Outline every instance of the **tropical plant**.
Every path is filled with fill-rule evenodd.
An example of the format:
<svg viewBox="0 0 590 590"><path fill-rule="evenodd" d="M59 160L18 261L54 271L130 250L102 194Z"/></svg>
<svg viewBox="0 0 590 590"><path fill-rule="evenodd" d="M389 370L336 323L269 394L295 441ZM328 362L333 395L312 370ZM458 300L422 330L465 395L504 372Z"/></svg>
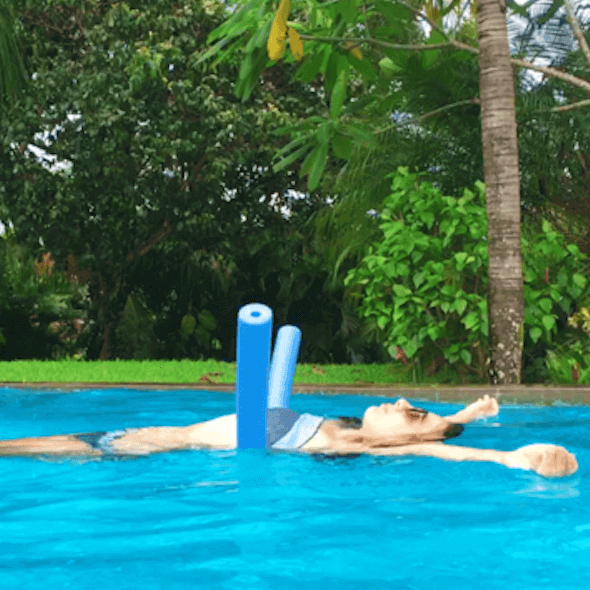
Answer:
<svg viewBox="0 0 590 590"><path fill-rule="evenodd" d="M274 16L268 13L265 0L251 0L208 37L210 41L219 40L212 53L233 41L233 47L223 50L226 56L246 44L246 55L236 87L236 93L244 99L249 96L261 71L267 68L266 51L271 61L283 57L288 34L292 58L298 60L307 55L296 75L309 80L319 73L324 75L324 87L330 102L327 115L314 117L295 127L287 129L293 141L279 153L284 157L277 167L305 158L300 172L307 175L310 192L318 186L330 154L345 160L350 158L353 140L370 145L374 138L370 131L350 122L349 116L369 106L385 114L400 104L400 93L391 92L384 102L372 92L359 101L345 106L350 71L353 67L372 85L371 89L387 87L386 77L373 66L377 60L382 71L407 71L412 52L419 52L421 64L427 68L436 63L446 49L451 47L479 54L484 178L487 182L489 227L490 271L489 314L492 355L490 370L495 382L519 382L521 376L523 301L520 248L520 195L514 90L514 78L510 63L505 16L506 5L493 0L478 3L479 50L448 36L437 23L422 15L419 9L400 1L393 3L377 0L368 7L354 1L343 0L325 5L310 3L308 17L304 23L289 21L290 0L282 0ZM419 45L400 44L398 38L414 26L412 15L422 16L432 27L427 43ZM375 29L369 19L379 13L388 19L386 26ZM308 55L300 44L301 40L317 43ZM519 60L511 60L515 64L536 69L540 68ZM586 88L590 87L585 81L577 79L576 83ZM499 118L503 121L502 126L493 124ZM475 102L474 98L456 103ZM552 70L552 75L561 76L560 72Z"/></svg>
<svg viewBox="0 0 590 590"><path fill-rule="evenodd" d="M55 262L47 252L38 262L29 250L18 243L13 232L9 230L6 235L0 237L0 359L7 360L26 358L57 358L71 353L73 349L72 335L73 327L69 320L87 319L88 304L86 288L71 284L67 280L63 271L54 268Z"/></svg>
<svg viewBox="0 0 590 590"><path fill-rule="evenodd" d="M451 52L444 52L438 61L426 69L416 59L411 67L395 71L395 80L405 98L404 104L395 115L394 121L384 124L382 114L361 111L363 122L375 136L375 144L368 147L354 145L350 158L337 174L327 174L323 187L338 196L333 206L319 211L309 224L310 233L318 244L326 244L325 256L335 270L347 257L354 263L363 255L366 244L372 241L376 226L374 215L367 215L367 211L378 208L389 189L387 174L400 166L407 166L413 171L428 172L430 179L443 193L459 197L464 188L483 178L483 162L479 107L477 103L479 68L477 56ZM575 225L588 225L583 221L590 218L585 196L590 166L590 113L586 108L557 112L556 93L564 94L566 104L584 100L586 92L560 79L550 77L532 89L521 83L515 85L521 180L521 212L524 218L537 212L550 217L585 253L590 254L590 236L584 236L585 232L572 232L572 216L577 218ZM559 66L581 78L587 66L579 49L568 57L568 64L560 62ZM530 53L525 43L519 43L515 14L509 10L507 18L511 46L521 53ZM477 45L477 27L473 17L462 23L457 40ZM436 22L436 6L426 6L427 17ZM584 13L576 9L576 14L586 29ZM538 136L543 136L545 149L539 149ZM571 214L564 220L563 209ZM382 92L382 100L387 97L387 90ZM545 24L552 26L556 17ZM420 117L427 110L431 116ZM424 92L429 88L437 88L432 92ZM449 109L444 105L458 105ZM542 31L543 24L535 26ZM401 112L408 114L402 120Z"/></svg>

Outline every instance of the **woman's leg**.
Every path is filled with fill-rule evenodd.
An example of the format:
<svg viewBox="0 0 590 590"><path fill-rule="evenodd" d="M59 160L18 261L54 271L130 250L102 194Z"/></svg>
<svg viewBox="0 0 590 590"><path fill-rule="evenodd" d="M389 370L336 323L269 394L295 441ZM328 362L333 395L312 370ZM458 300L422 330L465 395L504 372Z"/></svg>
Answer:
<svg viewBox="0 0 590 590"><path fill-rule="evenodd" d="M29 438L24 438L9 440L0 440L0 456L36 455L41 454L46 455L50 454L59 455L82 455L101 456L102 452L79 440L74 435L60 435L56 436Z"/></svg>

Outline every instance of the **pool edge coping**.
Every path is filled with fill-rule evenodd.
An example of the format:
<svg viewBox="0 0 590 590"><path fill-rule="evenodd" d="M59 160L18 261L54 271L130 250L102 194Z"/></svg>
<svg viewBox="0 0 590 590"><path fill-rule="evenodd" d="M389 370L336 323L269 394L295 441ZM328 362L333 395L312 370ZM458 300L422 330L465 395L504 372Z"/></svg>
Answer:
<svg viewBox="0 0 590 590"><path fill-rule="evenodd" d="M295 384L292 390L293 394L324 394L328 395L353 394L387 397L405 397L442 402L469 402L486 394L493 395L503 403L546 405L553 405L557 402L580 405L590 405L590 386L519 385L505 386L425 386L378 384L346 385L321 384ZM223 383L202 383L109 382L0 382L0 386L21 389L46 389L69 390L114 388L148 390L170 390L191 389L197 391L217 391L235 393L235 385Z"/></svg>

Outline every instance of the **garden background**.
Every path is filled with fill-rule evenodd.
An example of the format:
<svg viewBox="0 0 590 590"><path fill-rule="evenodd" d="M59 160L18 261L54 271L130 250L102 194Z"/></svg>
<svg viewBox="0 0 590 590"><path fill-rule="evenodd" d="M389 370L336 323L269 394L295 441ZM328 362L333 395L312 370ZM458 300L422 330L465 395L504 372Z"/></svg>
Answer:
<svg viewBox="0 0 590 590"><path fill-rule="evenodd" d="M304 122L329 108L319 80L294 80L296 64L285 59L266 72L244 103L232 91L242 63L202 63L208 35L225 19L225 5L215 2L153 0L144 2L26 0L12 3L16 33L30 77L26 93L0 109L0 219L9 229L0 241L0 359L130 359L235 361L236 317L240 306L258 300L275 310L275 329L288 322L303 329L300 364L319 365L389 365L392 380L486 383L486 297L487 245L479 109L474 104L413 125L401 125L397 115L385 129L379 116L347 114L357 126L359 136L341 143L350 163L342 174L342 161L328 160L326 178L309 194L298 161L274 172L277 153L288 143L280 129ZM581 91L552 78L533 88L516 83L521 180L525 322L523 383L587 383L590 379L588 312L590 117L583 108L566 113L548 112L562 97L579 98ZM478 57L445 55L436 64L412 63L403 80L391 84L405 97L404 114L420 101L433 109L478 93ZM579 76L587 71L579 52L569 52L560 67ZM70 162L68 168L44 165L27 146L42 145L49 162ZM362 100L365 82L352 74L348 93ZM39 139L39 131L50 133L46 144ZM473 34L466 25L459 34Z"/></svg>

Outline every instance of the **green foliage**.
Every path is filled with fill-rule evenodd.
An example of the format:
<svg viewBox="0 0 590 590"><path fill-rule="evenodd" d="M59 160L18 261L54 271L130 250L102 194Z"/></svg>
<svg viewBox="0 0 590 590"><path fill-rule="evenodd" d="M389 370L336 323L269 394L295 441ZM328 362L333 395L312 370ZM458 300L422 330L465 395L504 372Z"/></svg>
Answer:
<svg viewBox="0 0 590 590"><path fill-rule="evenodd" d="M552 383L569 384L590 384L590 307L583 306L567 319L568 335L564 342L548 351L545 361L547 374Z"/></svg>
<svg viewBox="0 0 590 590"><path fill-rule="evenodd" d="M212 334L217 327L217 321L211 312L207 310L203 310L197 313L197 319L189 312L182 318L180 330L181 340L180 346L183 351L185 357L202 359L211 356L212 350L221 350L221 343L218 339L213 337Z"/></svg>
<svg viewBox="0 0 590 590"><path fill-rule="evenodd" d="M67 322L63 324L53 324L59 320L78 319L87 317L87 289L68 283L63 272L54 268L54 261L46 254L40 262L36 262L30 252L16 241L13 232L9 231L6 235L0 237L0 359L10 360L18 358L46 358L59 357L68 353L70 348L64 339L69 333Z"/></svg>
<svg viewBox="0 0 590 590"><path fill-rule="evenodd" d="M15 36L14 25L14 16L11 8L5 0L1 0L0 6L0 106L4 107L6 103L12 100L26 88L26 73L24 69L21 51Z"/></svg>
<svg viewBox="0 0 590 590"><path fill-rule="evenodd" d="M0 164L0 218L12 221L19 240L35 253L50 250L58 264L73 252L80 268L92 271L97 278L90 287L97 340L101 338L107 326L118 322L136 285L129 281L145 255L169 241L175 253L187 260L198 250L223 257L240 248L244 236L288 226L269 205L270 196L302 185L291 173L299 167L296 163L275 174L266 171L260 187L251 186L253 169L268 169L272 156L286 142L272 134L278 127L294 123L298 116L322 103L319 97L300 83L289 82L289 65L279 67L265 84L257 84L245 105L240 105L230 91L242 59L235 59L216 68L199 65L207 34L224 19L223 5L217 2L154 0L148 2L88 3L42 0L32 3L14 2L15 26L25 52L26 67L36 74L29 91L10 111L1 113ZM37 132L52 131L47 152L72 164L67 171L49 171L25 150L27 145L38 143ZM173 319L177 339L181 316ZM281 91L285 84L291 91L290 96Z"/></svg>
<svg viewBox="0 0 590 590"><path fill-rule="evenodd" d="M352 55L344 43L328 43L320 42L306 45L305 54L293 78L308 82L322 74L329 108L320 115L307 119L303 126L295 125L286 126L280 131L287 132L299 143L293 143L289 149L297 145L297 150L289 154L287 149L276 155L285 159L278 166L306 157L299 174L308 178L308 188L311 192L318 187L332 150L335 157L346 159L350 156L350 148L342 149L342 141L333 141L337 137L351 138L354 142L372 145L374 140L370 133L360 133L349 116L368 106L382 109L383 114L391 111L394 101L385 106L373 96L376 88L382 91L393 90L386 77L376 66L379 56L383 58L383 50L363 45L361 60ZM407 9L382 2L362 9L358 0L320 4L316 2L293 2L290 16L297 24L298 32L320 36L357 37L359 24L366 28L376 29L381 40L399 43L419 34L417 24L411 20ZM201 60L209 59L216 55L215 64L242 55L242 65L235 88L236 95L244 101L248 99L258 79L274 62L267 57L265 42L274 14L265 0L250 0L245 2L221 25L209 34L207 41L213 44ZM427 68L438 59L439 51L429 52ZM290 55L284 60L291 64L294 58ZM411 52L401 52L405 58Z"/></svg>
<svg viewBox="0 0 590 590"><path fill-rule="evenodd" d="M560 384L590 384L590 347L584 342L579 339L575 339L568 342L561 346L547 352L547 356L545 360L547 375L551 383Z"/></svg>
<svg viewBox="0 0 590 590"><path fill-rule="evenodd" d="M586 307L582 307L568 319L568 325L572 326L577 329L578 327L590 337L590 308Z"/></svg>
<svg viewBox="0 0 590 590"><path fill-rule="evenodd" d="M374 243L360 265L348 274L345 284L354 289L351 296L361 300L359 309L364 317L374 321L383 335L391 358L397 358L399 345L409 360L417 356L424 365L442 355L451 364L471 365L474 348L484 348L487 341L487 314L486 289L487 247L485 241L487 226L484 205L484 186L477 182L475 194L466 189L460 199L443 196L439 190L427 183L418 184L419 174L410 174L406 168L399 168L397 174L393 174L392 194L384 200L380 227L383 239Z"/></svg>
<svg viewBox="0 0 590 590"><path fill-rule="evenodd" d="M479 380L485 375L482 362L487 356L486 346L488 333L487 300L487 225L484 184L477 182L474 193L465 188L462 198L446 197L429 183L418 184L420 174L411 174L404 167L392 175L392 193L384 200L380 226L381 239L373 243L360 265L349 273L345 281L351 298L359 301L358 308L362 317L374 322L381 333L391 358L400 358L399 346L408 359L414 358L424 366L442 356L449 364L477 371ZM574 305L588 295L588 283L580 271L587 258L574 245L566 245L563 236L554 231L550 223L544 220L539 228L525 225L523 232L523 276L525 284L525 348L539 342L550 345L556 334L557 321L565 318Z"/></svg>
<svg viewBox="0 0 590 590"><path fill-rule="evenodd" d="M554 230L550 222L541 218L538 222L524 225L522 231L522 246L526 333L534 343L541 341L547 345L551 344L557 332L557 320L563 321L570 314L577 304L585 299L589 291L587 277L587 256L581 253L575 244L566 244L564 236Z"/></svg>
<svg viewBox="0 0 590 590"><path fill-rule="evenodd" d="M98 284L90 286L97 342L107 322L118 322L133 292L157 318L153 323L160 354L174 357L212 355L232 358L236 306L264 297L283 321L296 321L306 328L302 353L314 363L378 357L382 346L375 326L360 323L342 295L343 277L380 230L366 211L381 204L389 188L382 178L400 165L441 170L432 176L443 193L460 197L462 188L482 177L479 107L470 105L427 118L421 126L388 127L391 111L415 109L417 114L478 94L477 58L466 52L422 52L426 59L404 51L387 52L364 45L362 62L352 57L340 44L306 43L306 58L296 65L290 57L268 68L263 37L273 15L267 2L257 2L255 11L239 10L248 23L228 37L219 36L219 52L210 69L204 66L206 36L218 25L231 29L239 18L227 19L224 5L214 0L82 3L77 0L14 0L15 24L29 72L37 73L28 93L11 112L3 113L0 146L0 217L14 221L20 239L37 253L50 249L58 262L73 251L83 267L100 273L104 280L104 296ZM421 36L407 8L380 0L363 12L357 3L356 22L350 21L352 1L344 4L345 20L339 3L293 2L291 18L302 25L309 15L309 33L326 34L338 26L342 35L358 35L359 18L373 34L383 29L392 42L415 42ZM531 124L519 153L532 155L523 168L524 199L537 198L538 171L567 164L573 171L585 149L561 157L559 140L575 142L573 134L553 137L553 119L549 129ZM69 172L50 173L24 151L27 143L38 143L35 133L64 122L64 129L53 137L48 151L73 163ZM288 224L267 205L270 195L305 186L294 171L314 181L313 204L298 203ZM322 239L308 237L314 224L321 225L332 208L322 207L325 191L347 159L337 192L349 208L333 207L338 219ZM196 340L194 330L184 342L181 323L189 308L196 320L200 311L208 310L218 323L208 339ZM167 220L172 232L150 249L148 245ZM552 141L548 150L538 150L539 130ZM575 118L573 128L580 138L590 126ZM317 77L323 73L330 79L324 96ZM242 80L237 93L246 99L241 105L233 93L235 80ZM253 174L283 156L272 171ZM392 62L386 73L376 65L385 58ZM221 198L227 189L237 189L232 199ZM79 120L65 120L70 113L80 113ZM348 71L346 86L338 75ZM249 68L243 55L252 55ZM567 123L570 113L557 119Z"/></svg>
<svg viewBox="0 0 590 590"><path fill-rule="evenodd" d="M362 44L363 60L352 59L339 43L306 41L305 56L295 74L297 79L307 81L323 78L327 105L303 122L280 129L293 141L276 154L275 170L298 161L304 162L299 173L307 178L310 191L319 186L340 196L335 208L323 211L315 221L318 238L329 242L328 257L335 272L345 248L353 264L371 235L374 226L365 213L383 200L389 188L382 182L388 172L400 166L432 171L432 179L443 193L459 197L463 188L483 177L480 106L474 102L479 96L479 68L477 55L452 49L414 52ZM583 200L588 180L585 169L590 169L588 108L564 113L548 113L558 104L554 90L564 91L569 103L585 97L582 90L552 78L533 92L524 92L519 77L515 79L522 178L521 195L523 204L529 208L547 200L549 193L568 196L573 202ZM426 41L411 11L398 4L377 0L372 6L356 2L353 22L351 4L304 2L293 0L290 17L301 32L313 36L371 37L397 44L445 42L445 36L433 30ZM209 36L210 56L217 55L217 63L233 55L253 53L253 41L261 30L257 19L272 19L274 11L260 0L249 2L245 0L237 11ZM477 47L477 21L472 19L447 35ZM411 126L401 126L389 120L394 111L409 113L416 117L432 113ZM583 79L587 65L581 51L577 51L566 68ZM247 74L252 81L279 66L274 62L261 63ZM337 84L346 67L342 55L347 56L352 67L346 87ZM352 122L364 129L364 137L351 134ZM547 149L538 150L538 135L545 137ZM341 169L337 174L322 166L326 161ZM442 6L442 14L455 8L456 2ZM568 167L572 175L564 176L564 167ZM247 86L237 85L238 94Z"/></svg>
<svg viewBox="0 0 590 590"><path fill-rule="evenodd" d="M116 341L117 357L122 359L145 360L156 357L158 350L158 345L153 326L157 316L148 310L142 297L137 293L131 293L128 297L121 319L116 330L117 337Z"/></svg>

